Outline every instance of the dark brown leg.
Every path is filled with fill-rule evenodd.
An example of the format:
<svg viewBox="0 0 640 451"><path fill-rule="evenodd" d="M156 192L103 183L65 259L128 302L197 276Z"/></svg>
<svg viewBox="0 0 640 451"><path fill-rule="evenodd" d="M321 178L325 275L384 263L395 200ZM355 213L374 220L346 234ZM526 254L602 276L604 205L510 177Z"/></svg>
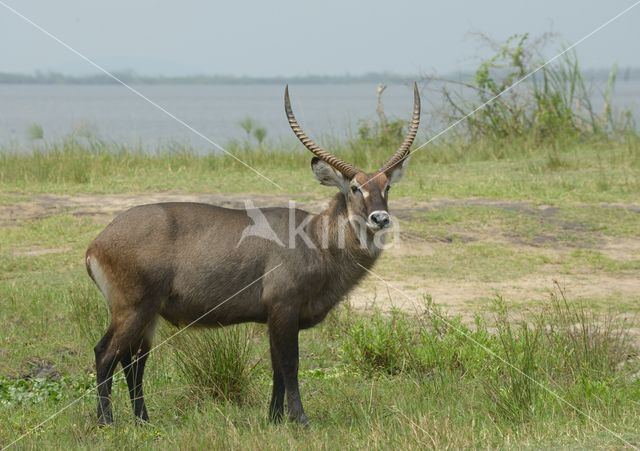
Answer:
<svg viewBox="0 0 640 451"><path fill-rule="evenodd" d="M143 391L143 380L145 365L148 357L148 353L151 347L148 340L143 339L137 347L132 348L122 356L121 363L125 373L130 396L134 414L137 418L148 423L149 419L144 400Z"/></svg>
<svg viewBox="0 0 640 451"><path fill-rule="evenodd" d="M112 380L112 376L118 361L115 355L109 352L111 343L113 336L113 329L110 327L106 333L94 348L96 363L96 375L98 402L97 413L99 425L111 424L113 420L111 401Z"/></svg>
<svg viewBox="0 0 640 451"><path fill-rule="evenodd" d="M280 422L284 413L284 403L285 389L284 378L278 360L275 355L273 341L270 336L271 357L273 372L273 381L272 394L269 409L269 416L271 421L276 422Z"/></svg>
<svg viewBox="0 0 640 451"><path fill-rule="evenodd" d="M142 378L146 357L135 362L131 354L137 352L143 340L145 329L153 321L153 314L140 310L133 309L127 312L112 312L112 322L106 334L95 347L98 400L98 407L97 412L99 425L112 424L113 418L111 401L112 377L118 362L123 362L123 367L132 368L133 371L126 372L130 391L133 395L134 413L141 418L148 421L142 397Z"/></svg>
<svg viewBox="0 0 640 451"><path fill-rule="evenodd" d="M274 309L269 319L269 327L271 351L280 370L284 383L287 400L288 418L307 426L309 422L304 412L299 391L298 376L298 361L299 357L298 338L298 313L286 309L279 311ZM274 393L279 395L281 390L275 383L278 368L274 368ZM278 397L271 401L277 409Z"/></svg>

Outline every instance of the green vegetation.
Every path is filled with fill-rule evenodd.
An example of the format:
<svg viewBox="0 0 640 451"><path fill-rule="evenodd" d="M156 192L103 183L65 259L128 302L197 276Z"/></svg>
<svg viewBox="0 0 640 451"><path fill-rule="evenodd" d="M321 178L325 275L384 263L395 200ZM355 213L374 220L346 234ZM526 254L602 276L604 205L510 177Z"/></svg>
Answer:
<svg viewBox="0 0 640 451"><path fill-rule="evenodd" d="M27 131L27 135L28 139L32 141L45 139L44 138L44 131L41 125L36 123L32 123L28 128Z"/></svg>
<svg viewBox="0 0 640 451"><path fill-rule="evenodd" d="M178 331L161 320L146 375L145 390L152 423L141 426L134 421L122 372L114 379L114 427L96 428L93 347L105 330L109 317L102 298L85 273L84 249L117 212L153 193L209 201L219 196L227 203L255 197L283 207L288 197L317 209L334 192L317 184L309 170L309 154L292 143L276 149L252 120L242 121L247 134L245 142L229 144L228 150L283 187L279 190L231 158L174 146L152 153L95 139L90 130L81 129L61 142L46 142L41 128L33 127L30 153L24 154L6 145L0 152L0 447L23 435L18 447L141 448L490 448L620 447L640 444L640 368L637 314L640 309L640 138L609 105L603 114L586 115L565 95L581 96L583 80L572 58L526 85L536 95L511 97L479 115L460 133L414 152L407 177L391 191L390 209L400 217L401 241L382 255L374 270L405 294L369 278L318 327L301 333L301 378L303 400L313 426L309 431L292 424L270 425L266 416L272 374L265 326L247 325L215 330ZM363 125L357 138L330 149L362 168L376 169L402 139L403 122L391 122L387 126ZM535 63L522 37L498 48L497 56L479 68L473 87L491 93Z"/></svg>
<svg viewBox="0 0 640 451"><path fill-rule="evenodd" d="M265 139L267 135L267 130L255 122L248 116L239 123L240 127L244 130L246 134L245 145L247 149L251 148L251 141L252 135L256 141L259 148L261 148Z"/></svg>
<svg viewBox="0 0 640 451"><path fill-rule="evenodd" d="M592 104L593 95L581 70L575 52L564 52L553 65L546 65L546 59L540 55L541 47L548 45L549 37L543 36L532 43L528 34L511 36L505 43L494 43L485 37L495 51L493 56L479 65L472 83L459 83L466 89L465 93L452 93L448 86L442 91L451 112L451 121L465 117L469 111L478 111L466 119L460 130L472 141L486 140L508 146L515 141L533 142L536 146L542 143L563 143L577 139L610 138L619 138L627 134L636 134L630 111L614 112L611 103L611 94L615 86L617 67L613 67L609 75L606 89L603 95L604 107L603 112L596 112ZM469 90L474 94L469 101Z"/></svg>
<svg viewBox="0 0 640 451"><path fill-rule="evenodd" d="M527 446L536 447L581 445L622 447L623 442L602 429L534 381L536 381L634 444L638 441L640 365L632 346L631 323L619 316L593 314L577 303L566 300L560 290L524 322L512 316L501 299L494 301L492 316L469 323L447 314L428 302L418 315L399 312L369 316L341 307L321 326L302 333L301 372L307 408L313 419L313 428L307 432L292 424L270 425L266 418L266 405L270 389L270 370L265 327L244 325L223 331L193 331L186 340L174 340L154 351L148 365L147 398L153 424L138 426L132 418L124 377L118 373L114 385L116 424L111 428L95 428L92 353L84 324L98 326L95 312L103 299L76 268L65 285L37 283L32 291L15 291L2 346L10 350L3 361L5 375L10 362L20 363L18 345L28 349L27 354L48 356L46 365L57 370L50 376L35 375L35 371L9 374L0 378L0 441L6 444L79 397L83 399L25 438L20 447L49 443L62 447L122 447L212 446L249 447L267 443L276 448L295 446L318 448L333 446L471 447ZM236 386L242 391L216 395L221 380L239 381L251 373L248 385ZM158 335L164 339L176 331L162 322ZM94 310L76 310L78 302L92 305ZM56 318L75 318L71 324Z"/></svg>
<svg viewBox="0 0 640 451"><path fill-rule="evenodd" d="M81 215L72 207L58 211L36 210L31 218L0 225L0 296L4 310L0 335L0 443L7 444L77 398L85 397L20 442L27 447L55 443L62 447L253 446L322 448L331 446L474 447L621 446L622 442L530 380L534 378L600 423L637 444L639 384L635 323L621 324L622 315L638 312L637 289L608 284L638 279L639 213L631 207L637 199L639 175L635 143L613 143L605 152L602 144L576 144L558 154L572 165L559 170L545 165L546 157L519 151L499 159L472 153L439 162L449 145L443 143L415 156L406 179L392 190L391 207L399 212L409 251L387 251L375 271L413 295L427 295L425 277L432 286L468 289L440 302L465 315L461 317L430 305L426 312L361 313L355 309L338 309L319 328L301 333L301 378L304 401L314 427L308 432L289 424L274 426L267 422L266 408L270 391L270 368L265 327L252 325L212 331L197 330L169 341L151 355L145 387L153 424L141 427L133 422L124 377L116 376L114 392L116 423L113 428L95 428L93 347L106 327L107 315L103 300L84 272L83 254L89 241L104 227L110 216ZM70 141L59 150L22 157L4 154L1 168L3 208L26 208L37 204L41 193L94 196L99 205L102 194L154 191L240 193L239 200L268 186L227 158L182 153L147 156L140 153L110 152L108 144L92 150ZM332 194L311 180L306 153L267 155L259 151L245 155L285 188L285 194L269 186L270 193L316 202ZM547 299L551 277L568 280L570 291L585 273L589 276L582 286L605 289L582 296L584 304ZM519 286L521 278L547 276L524 296L511 297L506 289L502 307L483 287L497 283L502 287ZM403 300L400 294L368 290L364 304L393 305ZM604 191L591 178L606 166L613 175ZM156 344L176 331L161 322ZM342 155L354 156L352 148L344 147ZM372 150L380 162L383 151ZM500 356L489 355L478 343Z"/></svg>
<svg viewBox="0 0 640 451"><path fill-rule="evenodd" d="M197 396L218 398L224 400L239 402L246 400L251 391L253 382L256 377L255 366L252 361L252 336L251 329L247 327L230 327L226 329L214 329L179 332L179 329L172 332L166 339L171 339L171 345L174 349L177 371L181 380L187 383Z"/></svg>
<svg viewBox="0 0 640 451"><path fill-rule="evenodd" d="M562 148L513 146L509 149L500 149L488 143L473 145L462 143L434 143L416 152L412 159L408 175L394 190L394 196L426 200L438 197L504 199L525 199L532 202L562 204L584 202L634 202L640 189L640 138L630 137L623 142L571 143ZM0 153L0 202L6 197L30 193L59 193L64 194L162 191L187 192L234 192L257 193L273 190L274 186L231 158L221 155L200 155L187 148L172 152L162 151L155 155L149 155L134 149L107 143L70 138L62 143L53 143L28 155L11 152L9 148ZM309 174L309 155L298 148L272 149L266 144L250 151L242 145L228 146L229 151L284 188L279 194L298 193L326 197L326 190L318 185ZM356 142L338 147L335 153L361 167L371 170L380 166L389 155L389 147L382 147Z"/></svg>
<svg viewBox="0 0 640 451"><path fill-rule="evenodd" d="M638 368L627 365L627 358L634 353L629 332L630 324L624 320L589 313L582 306L568 302L561 289L557 289L543 310L533 314L526 322L512 319L502 299L498 298L495 304L496 313L492 331L483 319L476 317L474 325L470 326L431 307L418 317L395 311L388 317L376 314L371 318L358 317L347 331L346 355L355 368L370 376L408 374L420 380L429 379L431 383L445 383L451 380L463 380L478 391L473 395L478 403L487 409L485 414L501 421L523 423L568 408L556 396L587 409L593 406L590 401L610 403L599 396L609 397L613 391L622 390L613 398L622 399L633 396L638 388L633 373ZM625 377L623 368L629 371Z"/></svg>

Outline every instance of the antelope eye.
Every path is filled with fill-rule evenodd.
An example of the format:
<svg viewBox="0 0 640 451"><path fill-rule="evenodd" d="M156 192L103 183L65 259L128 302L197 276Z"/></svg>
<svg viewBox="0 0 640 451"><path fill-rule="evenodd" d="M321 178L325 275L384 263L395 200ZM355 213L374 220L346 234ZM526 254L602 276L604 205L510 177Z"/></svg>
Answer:
<svg viewBox="0 0 640 451"><path fill-rule="evenodd" d="M356 185L351 185L351 191L354 193L358 192L359 190L360 192L360 188Z"/></svg>
<svg viewBox="0 0 640 451"><path fill-rule="evenodd" d="M385 189L385 192L388 192L390 190L391 186L389 185L387 185Z"/></svg>

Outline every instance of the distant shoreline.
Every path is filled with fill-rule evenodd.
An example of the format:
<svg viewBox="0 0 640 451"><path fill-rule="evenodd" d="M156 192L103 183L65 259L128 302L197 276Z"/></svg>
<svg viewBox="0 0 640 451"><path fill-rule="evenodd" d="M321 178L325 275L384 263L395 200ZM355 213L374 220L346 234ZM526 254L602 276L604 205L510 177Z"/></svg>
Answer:
<svg viewBox="0 0 640 451"><path fill-rule="evenodd" d="M123 72L112 72L114 76L126 83L134 84L185 85L261 85L290 83L303 84L343 84L366 83L408 83L425 77L415 76L406 76L384 73L373 73L355 76L348 75L338 76L315 75L286 77L284 76L264 77L235 76L231 75L197 75L173 77L167 76L151 76L139 75L129 71ZM80 76L74 76L51 72L46 73L22 74L0 73L0 84L90 85L102 85L119 84L116 80L104 74Z"/></svg>
<svg viewBox="0 0 640 451"><path fill-rule="evenodd" d="M400 84L409 83L415 80L425 80L430 78L430 74L416 75L402 75L390 73L370 73L359 75L324 75L257 77L225 75L197 75L172 77L168 76L153 76L139 75L131 71L116 71L112 74L123 82L130 84L185 85L261 85L290 83L295 84L346 84L369 83L387 83ZM108 85L119 84L116 80L104 74L77 76L67 75L55 72L37 72L33 74L5 73L0 72L0 84L76 85ZM619 68L617 72L617 78L620 82L640 79L640 67ZM609 75L610 69L593 69L584 71L585 77L592 81L606 81ZM437 76L439 80L445 79L460 81L468 81L473 79L473 72L459 72Z"/></svg>

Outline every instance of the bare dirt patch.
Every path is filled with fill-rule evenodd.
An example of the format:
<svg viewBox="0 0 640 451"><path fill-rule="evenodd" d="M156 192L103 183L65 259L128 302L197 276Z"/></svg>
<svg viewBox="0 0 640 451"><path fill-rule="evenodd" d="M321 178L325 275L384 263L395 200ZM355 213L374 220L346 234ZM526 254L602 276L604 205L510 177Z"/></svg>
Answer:
<svg viewBox="0 0 640 451"><path fill-rule="evenodd" d="M0 226L16 225L23 221L33 219L39 219L54 215L66 213L78 216L86 216L97 217L98 222L107 222L117 214L129 208L139 205L162 202L203 202L233 208L244 208L246 199L250 199L257 207L280 204L286 206L289 198L285 196L246 195L188 194L158 193L150 193L148 194L107 195L82 195L78 196L56 195L35 195L29 201L21 202L11 205L0 205Z"/></svg>
<svg viewBox="0 0 640 451"><path fill-rule="evenodd" d="M572 275L536 274L501 282L456 281L444 279L434 279L403 276L379 267L374 269L385 281L372 277L367 278L350 296L351 305L356 309L377 308L385 311L395 308L412 312L424 312L428 297L436 304L444 307L450 312L468 318L477 312L485 311L490 308L494 299L501 296L507 303L533 307L550 299L556 280L566 291L570 300L619 298L622 302L617 307L623 308L633 302L640 303L640 282L637 275L614 277L603 274L595 275Z"/></svg>

